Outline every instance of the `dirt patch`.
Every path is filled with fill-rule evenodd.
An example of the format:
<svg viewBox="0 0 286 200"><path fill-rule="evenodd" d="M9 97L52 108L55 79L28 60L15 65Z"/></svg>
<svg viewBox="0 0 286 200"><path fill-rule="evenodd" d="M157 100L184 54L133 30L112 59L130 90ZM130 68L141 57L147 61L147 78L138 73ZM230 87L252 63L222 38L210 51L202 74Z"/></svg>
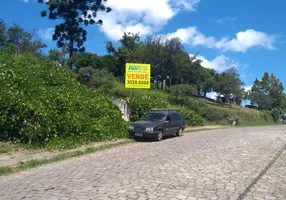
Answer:
<svg viewBox="0 0 286 200"><path fill-rule="evenodd" d="M94 143L87 146L82 146L71 150L55 151L44 151L42 150L36 151L22 150L18 152L12 153L10 153L0 154L0 167L7 166L11 166L16 165L20 163L25 162L32 160L39 159L49 159L58 155L62 153L72 152L74 151L83 150L88 147L103 147L101 146L116 144L124 142L130 140L128 139L121 139L119 140L112 141L100 142Z"/></svg>

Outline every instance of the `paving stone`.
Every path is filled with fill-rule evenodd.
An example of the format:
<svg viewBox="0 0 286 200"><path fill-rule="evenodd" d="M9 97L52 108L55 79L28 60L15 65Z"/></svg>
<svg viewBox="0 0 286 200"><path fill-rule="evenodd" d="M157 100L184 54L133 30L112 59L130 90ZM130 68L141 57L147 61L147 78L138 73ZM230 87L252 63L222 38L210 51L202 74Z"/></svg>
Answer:
<svg viewBox="0 0 286 200"><path fill-rule="evenodd" d="M145 199L168 200L184 199L193 200L205 199L209 200L222 199L236 200L243 199L286 200L286 152L282 152L276 160L272 160L286 143L286 135L285 126L272 126L270 127L251 127L198 132L157 142L141 142L107 150L85 156L43 166L12 175L0 177L0 198L6 200L35 199L47 200L56 199L62 200L77 199L83 200L88 199L105 200L110 199L115 200L136 199L141 200Z"/></svg>

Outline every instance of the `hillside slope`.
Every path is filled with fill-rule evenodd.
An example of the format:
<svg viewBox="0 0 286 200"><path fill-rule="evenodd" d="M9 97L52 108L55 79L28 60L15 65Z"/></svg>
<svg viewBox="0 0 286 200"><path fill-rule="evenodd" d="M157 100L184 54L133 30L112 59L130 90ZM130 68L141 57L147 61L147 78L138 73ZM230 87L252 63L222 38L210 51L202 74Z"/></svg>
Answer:
<svg viewBox="0 0 286 200"><path fill-rule="evenodd" d="M62 67L53 62L43 60L27 55L21 55L15 56L0 54L0 140L5 141L12 140L16 142L35 145L54 145L62 147L81 144L108 139L126 137L127 123L122 120L120 111L109 99L96 92L89 89L72 78L72 74Z"/></svg>

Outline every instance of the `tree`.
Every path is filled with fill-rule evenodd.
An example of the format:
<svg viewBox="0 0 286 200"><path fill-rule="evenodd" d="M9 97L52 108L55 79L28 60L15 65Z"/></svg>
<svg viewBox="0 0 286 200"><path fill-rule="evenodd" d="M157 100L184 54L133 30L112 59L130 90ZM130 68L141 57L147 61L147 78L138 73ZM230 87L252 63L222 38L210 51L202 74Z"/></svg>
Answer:
<svg viewBox="0 0 286 200"><path fill-rule="evenodd" d="M170 99L174 102L177 103L181 103L183 106L186 101L187 101L189 97L194 96L194 95L196 92L196 87L192 85L188 84L177 84L168 88L168 91L170 95Z"/></svg>
<svg viewBox="0 0 286 200"><path fill-rule="evenodd" d="M119 41L122 45L117 48L116 49L110 41L106 43L106 48L107 52L115 57L116 65L118 74L115 75L119 77L120 77L122 82L124 82L125 70L125 63L130 62L134 62L135 60L135 53L134 53L141 43L140 42L140 38L139 33L133 34L135 33L127 33L125 31L122 37Z"/></svg>
<svg viewBox="0 0 286 200"><path fill-rule="evenodd" d="M117 67L116 69L116 61L114 56L110 55L103 55L105 56L100 56L98 57L100 65L99 63L99 65L101 69L105 69L110 72L111 72L115 75L120 73L118 69Z"/></svg>
<svg viewBox="0 0 286 200"><path fill-rule="evenodd" d="M190 61L189 60L189 55L184 51L179 38L168 39L162 36L152 36L148 37L146 41L138 47L136 49L134 57L137 61L151 64L152 69L151 74L152 79L155 84L157 89L163 89L164 83L170 86L175 84L186 83L188 82L188 77L184 76L183 78L181 71L186 70Z"/></svg>
<svg viewBox="0 0 286 200"><path fill-rule="evenodd" d="M164 64L166 68L166 72L169 80L169 86L170 86L181 81L179 77L178 78L178 73L181 68L186 67L183 65L187 64L188 61L189 63L189 57L185 51L184 51L180 38L176 37L165 41L165 43L167 50L167 54L168 54L166 62Z"/></svg>
<svg viewBox="0 0 286 200"><path fill-rule="evenodd" d="M233 76L235 80L232 93L232 99L236 104L237 105L241 105L241 103L245 95L245 91L243 87L242 87L244 84L240 79L239 73L235 67L230 67L229 69L225 70L225 73L229 74Z"/></svg>
<svg viewBox="0 0 286 200"><path fill-rule="evenodd" d="M166 68L164 67L164 63L167 63L167 55L168 57L167 50L165 44L165 38L162 36L150 36L152 37L148 37L143 47L141 47L137 50L141 50L136 52L136 56L137 60L138 58L143 62L151 64L151 77L152 77L157 89L159 89L159 85L161 82L161 90L163 87L163 83L167 76L166 72Z"/></svg>
<svg viewBox="0 0 286 200"><path fill-rule="evenodd" d="M212 69L201 67L197 70L197 82L196 82L199 94L205 98L207 94L207 93L212 92L216 83L216 77L215 79L216 73L214 69Z"/></svg>
<svg viewBox="0 0 286 200"><path fill-rule="evenodd" d="M231 69L232 70L227 70L224 72L220 74L217 74L217 79L216 83L214 87L214 91L217 93L219 98L222 94L226 100L229 101L231 107L231 104L234 98L235 94L237 94L241 89L243 83L240 80L236 71L234 71Z"/></svg>
<svg viewBox="0 0 286 200"><path fill-rule="evenodd" d="M67 63L71 68L72 69L76 71L74 72L78 72L80 68L91 67L95 69L100 68L100 62L98 57L96 54L85 52L81 52L83 53L78 53L72 57L68 59Z"/></svg>
<svg viewBox="0 0 286 200"><path fill-rule="evenodd" d="M0 19L0 49L5 45L6 37L6 27L4 21Z"/></svg>
<svg viewBox="0 0 286 200"><path fill-rule="evenodd" d="M107 13L111 11L111 7L107 7L103 4L108 0L76 0L72 1L62 0L48 0L50 1L42 0L38 0L39 3L44 3L48 6L48 10L43 10L40 15L45 18L47 15L50 20L62 20L62 23L55 26L55 30L53 36L53 40L58 42L57 43L58 48L67 47L69 52L69 57L73 56L75 52L85 52L83 45L86 40L87 32L83 27L89 25L98 24L100 25L104 22L100 19L96 21L95 19L97 16L97 12L103 11Z"/></svg>
<svg viewBox="0 0 286 200"><path fill-rule="evenodd" d="M252 104L257 104L260 110L261 109L270 110L274 108L278 108L281 107L283 100L283 92L284 88L282 82L272 74L269 77L269 73L265 72L261 80L255 79L254 83L248 97L252 102Z"/></svg>
<svg viewBox="0 0 286 200"><path fill-rule="evenodd" d="M108 71L104 69L102 70L95 69L91 67L87 67L79 69L78 76L78 80L80 83L84 84L93 89L98 90L99 90L107 95L114 86L115 80L115 79Z"/></svg>
<svg viewBox="0 0 286 200"><path fill-rule="evenodd" d="M41 49L46 47L45 43L44 45L40 40L35 40L34 37L34 33L31 33L26 31L22 28L19 25L15 24L14 25L9 27L7 30L3 21L1 22L0 20L0 48L7 52L11 54L20 53L26 53L41 54Z"/></svg>
<svg viewBox="0 0 286 200"><path fill-rule="evenodd" d="M53 61L55 61L61 64L64 64L65 62L65 51L63 50L61 51L57 49L50 49L48 53L48 58Z"/></svg>

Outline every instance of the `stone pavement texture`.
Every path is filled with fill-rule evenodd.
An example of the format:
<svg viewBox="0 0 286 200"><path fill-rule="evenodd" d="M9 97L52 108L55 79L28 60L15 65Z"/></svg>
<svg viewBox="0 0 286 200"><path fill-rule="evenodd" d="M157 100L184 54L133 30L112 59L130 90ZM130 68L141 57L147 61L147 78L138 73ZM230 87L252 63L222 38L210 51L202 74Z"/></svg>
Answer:
<svg viewBox="0 0 286 200"><path fill-rule="evenodd" d="M0 177L0 199L9 200L32 199L30 200L42 199L77 200L140 199L190 199L194 200L209 199L269 199L286 200L286 149L284 152L286 141L286 126L239 128L198 132L181 137L166 139L160 142L141 142L107 150L93 154L56 163L36 168L16 174Z"/></svg>

